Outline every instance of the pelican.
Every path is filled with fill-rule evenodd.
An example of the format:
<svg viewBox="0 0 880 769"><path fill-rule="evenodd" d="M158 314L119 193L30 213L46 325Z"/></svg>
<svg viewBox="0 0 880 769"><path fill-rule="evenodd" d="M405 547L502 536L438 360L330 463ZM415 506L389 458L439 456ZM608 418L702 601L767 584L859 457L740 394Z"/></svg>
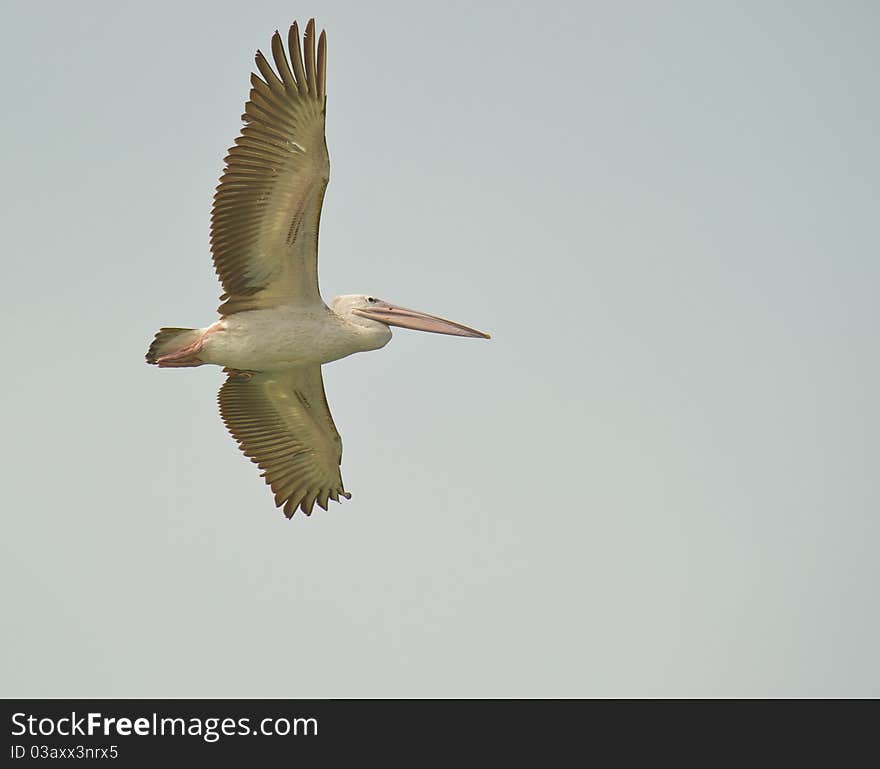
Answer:
<svg viewBox="0 0 880 769"><path fill-rule="evenodd" d="M244 126L228 153L213 204L210 239L214 266L223 288L218 321L204 328L161 328L146 353L147 362L167 369L211 364L223 367L227 377L217 396L222 420L244 454L257 464L287 519L299 509L308 516L316 503L326 511L328 500L350 499L341 479L342 442L331 415L323 386L321 365L356 353L383 348L392 337L390 326L464 337L486 338L490 335L458 323L361 294L336 296L328 307L319 293L317 269L318 232L323 199L329 179L329 159L325 138L326 74L326 37L323 31L316 43L314 18L308 22L301 42L297 23L291 25L287 39L289 58L278 30L270 40L275 69L258 49L243 118Z"/></svg>

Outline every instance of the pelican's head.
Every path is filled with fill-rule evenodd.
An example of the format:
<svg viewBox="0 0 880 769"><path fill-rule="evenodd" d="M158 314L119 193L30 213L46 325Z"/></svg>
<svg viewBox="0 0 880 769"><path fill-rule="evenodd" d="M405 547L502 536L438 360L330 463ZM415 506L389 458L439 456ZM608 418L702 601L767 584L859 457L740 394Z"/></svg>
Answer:
<svg viewBox="0 0 880 769"><path fill-rule="evenodd" d="M466 337L490 338L490 335L455 322L414 310L395 305L370 295L344 295L333 298L333 312L359 325L369 326L377 323L386 326L395 326L436 333Z"/></svg>

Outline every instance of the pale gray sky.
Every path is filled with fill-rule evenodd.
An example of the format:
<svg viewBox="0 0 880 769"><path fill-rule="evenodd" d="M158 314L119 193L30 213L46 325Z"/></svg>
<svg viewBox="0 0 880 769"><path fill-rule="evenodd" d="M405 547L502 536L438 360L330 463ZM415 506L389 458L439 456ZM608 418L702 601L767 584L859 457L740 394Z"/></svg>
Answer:
<svg viewBox="0 0 880 769"><path fill-rule="evenodd" d="M879 695L880 371L877 350L880 237L880 109L878 101L880 6L873 2L267 3L30 3L8 8L0 33L3 301L3 655L0 690L4 696L334 696ZM397 331L389 347L325 367L327 394L346 447L342 473L353 500L288 522L277 510L255 467L240 455L216 413L217 369L158 371L142 358L156 327L212 323L219 292L207 250L210 203L223 158L238 129L255 47L266 48L272 31L314 14L329 36L327 137L333 167L322 222L320 270L323 295L367 292L492 331L490 343Z"/></svg>

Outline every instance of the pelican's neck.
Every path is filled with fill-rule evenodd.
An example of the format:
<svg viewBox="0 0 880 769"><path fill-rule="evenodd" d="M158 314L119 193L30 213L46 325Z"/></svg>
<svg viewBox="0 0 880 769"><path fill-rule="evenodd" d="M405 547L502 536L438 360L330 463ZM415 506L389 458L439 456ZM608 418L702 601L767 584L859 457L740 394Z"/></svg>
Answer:
<svg viewBox="0 0 880 769"><path fill-rule="evenodd" d="M357 345L358 351L368 351L382 348L390 341L392 334L390 328L386 325L354 313L352 307L347 306L343 303L334 301L331 310L345 328L347 334L351 336L353 342Z"/></svg>

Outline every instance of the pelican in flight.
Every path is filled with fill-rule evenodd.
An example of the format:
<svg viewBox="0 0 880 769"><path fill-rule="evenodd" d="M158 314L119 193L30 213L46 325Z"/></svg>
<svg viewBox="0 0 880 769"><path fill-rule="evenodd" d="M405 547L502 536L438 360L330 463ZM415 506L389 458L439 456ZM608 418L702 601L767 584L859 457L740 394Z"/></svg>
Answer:
<svg viewBox="0 0 880 769"><path fill-rule="evenodd" d="M228 153L214 200L211 222L211 247L215 269L223 286L218 322L201 329L161 328L146 353L146 362L162 367L222 366L228 377L217 395L221 417L243 453L258 465L279 506L289 519L299 507L308 516L316 503L326 510L329 499L350 498L341 479L342 443L329 410L323 386L321 365L356 353L379 349L389 343L392 326L464 337L490 338L487 334L452 321L390 303L369 295L336 296L328 307L320 296L317 272L318 233L323 198L329 178L329 160L325 139L326 71L326 37L323 31L316 45L314 20L309 20L301 43L296 22L288 33L289 59L277 30L270 43L275 69L259 50L256 55L257 74L250 75L252 86L242 119L245 124Z"/></svg>

